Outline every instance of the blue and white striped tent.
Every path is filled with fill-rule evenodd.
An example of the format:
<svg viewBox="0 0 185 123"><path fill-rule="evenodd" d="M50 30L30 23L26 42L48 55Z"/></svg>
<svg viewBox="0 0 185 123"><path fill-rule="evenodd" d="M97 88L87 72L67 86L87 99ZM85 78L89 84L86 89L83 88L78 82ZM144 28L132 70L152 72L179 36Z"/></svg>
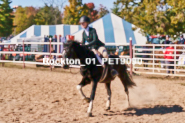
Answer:
<svg viewBox="0 0 185 123"><path fill-rule="evenodd" d="M147 38L140 33L139 34L140 29L138 29L134 31L131 29L135 26L134 25L115 15L115 14L110 13L108 14L94 22L90 24L90 27L92 27L96 29L99 39L107 45L124 45L129 43L129 38L132 37L132 40L133 44L146 44ZM81 30L73 34L71 34L75 36L75 40L81 41L82 40L82 36L83 30L82 28Z"/></svg>
<svg viewBox="0 0 185 123"><path fill-rule="evenodd" d="M66 25L63 24L59 25L33 25L19 34L13 38L11 40L12 43L16 43L18 39L25 38L40 37L44 37L46 35L53 35L51 36L57 35L61 35L62 37L68 35L69 35L76 32L80 30L82 28L78 25Z"/></svg>

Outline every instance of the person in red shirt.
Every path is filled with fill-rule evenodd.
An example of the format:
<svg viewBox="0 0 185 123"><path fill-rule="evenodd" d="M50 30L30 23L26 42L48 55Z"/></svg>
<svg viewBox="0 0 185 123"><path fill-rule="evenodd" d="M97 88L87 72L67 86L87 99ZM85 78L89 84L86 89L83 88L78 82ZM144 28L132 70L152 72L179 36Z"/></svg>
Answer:
<svg viewBox="0 0 185 123"><path fill-rule="evenodd" d="M173 46L170 46L166 48L166 50L164 54L165 54L164 57L166 59L165 62L166 64L168 64L168 65L165 66L167 67L168 70L167 71L167 74L170 74L170 70L169 69L174 69L174 56L173 55L174 55L174 49ZM174 74L174 71L172 71L172 74ZM172 42L170 44L173 44ZM171 64L169 65L169 64Z"/></svg>

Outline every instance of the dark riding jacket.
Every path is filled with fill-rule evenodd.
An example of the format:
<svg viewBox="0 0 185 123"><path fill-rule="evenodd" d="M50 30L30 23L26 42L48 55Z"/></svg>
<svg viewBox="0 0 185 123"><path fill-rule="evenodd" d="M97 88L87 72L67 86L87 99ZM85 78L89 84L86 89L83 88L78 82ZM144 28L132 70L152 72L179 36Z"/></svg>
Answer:
<svg viewBox="0 0 185 123"><path fill-rule="evenodd" d="M87 40L88 44L87 47L88 45L90 49L97 49L102 46L105 46L105 44L100 41L97 34L95 29L90 27L89 28L89 36L86 35L85 30L84 31L82 35L83 39L82 37L82 44L85 44Z"/></svg>

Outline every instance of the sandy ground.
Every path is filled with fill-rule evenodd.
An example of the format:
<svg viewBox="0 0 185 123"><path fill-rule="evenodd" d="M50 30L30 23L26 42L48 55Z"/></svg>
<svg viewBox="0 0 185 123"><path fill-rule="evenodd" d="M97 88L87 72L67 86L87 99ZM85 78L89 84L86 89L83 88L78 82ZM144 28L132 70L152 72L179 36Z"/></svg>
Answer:
<svg viewBox="0 0 185 123"><path fill-rule="evenodd" d="M55 70L51 72L48 70L32 69L28 69L0 67L0 123L59 123L57 122L65 123L69 123L73 122L78 123L145 123L185 123L185 83L184 78L165 79L161 77L151 76L134 76L134 80L137 84L137 87L130 89L130 95L132 107L130 110L125 110L128 106L123 86L118 78L111 83L112 93L112 100L111 111L105 111L106 100L107 96L104 84L99 84L96 93L94 104L93 113L94 117L89 118L85 116L88 106L86 102L80 99L80 96L75 86L81 81L81 74L72 74L68 71L64 72ZM91 90L91 84L83 88L84 93L89 97Z"/></svg>

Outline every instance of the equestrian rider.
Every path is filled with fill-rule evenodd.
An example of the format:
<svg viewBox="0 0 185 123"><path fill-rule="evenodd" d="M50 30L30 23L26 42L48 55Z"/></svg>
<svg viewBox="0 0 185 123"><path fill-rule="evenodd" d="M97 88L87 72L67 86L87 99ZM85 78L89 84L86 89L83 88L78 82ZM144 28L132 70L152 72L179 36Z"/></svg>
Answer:
<svg viewBox="0 0 185 123"><path fill-rule="evenodd" d="M91 27L89 27L90 19L90 18L86 16L82 16L80 19L79 24L80 22L81 26L84 30L83 34L82 35L82 44L88 46L95 54L99 60L100 64L101 62L101 61L98 55L99 52L104 58L108 58L108 54L106 48L105 49L105 44L100 41L97 34L95 29ZM111 73L114 78L116 75L117 77L118 73L114 68L113 70L113 66L111 66Z"/></svg>

